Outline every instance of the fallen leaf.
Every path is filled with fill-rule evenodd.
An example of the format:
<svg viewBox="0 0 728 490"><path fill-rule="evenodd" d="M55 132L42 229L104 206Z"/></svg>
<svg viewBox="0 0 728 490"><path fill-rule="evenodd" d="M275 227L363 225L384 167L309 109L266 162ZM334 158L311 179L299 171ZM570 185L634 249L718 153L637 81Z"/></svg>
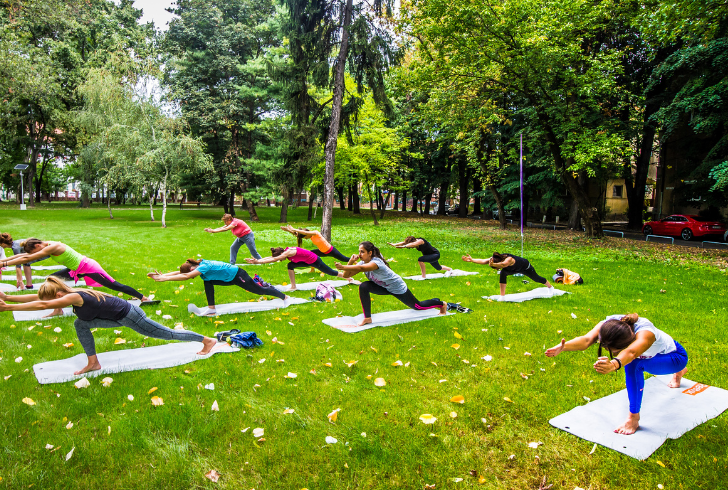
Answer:
<svg viewBox="0 0 728 490"><path fill-rule="evenodd" d="M59 327L55 327L53 331L57 333L61 333L62 331L63 330Z"/></svg>
<svg viewBox="0 0 728 490"><path fill-rule="evenodd" d="M27 397L22 399L22 402L30 406L37 404L30 398Z"/></svg>
<svg viewBox="0 0 728 490"><path fill-rule="evenodd" d="M574 319L577 319L577 316L573 313L571 313L571 317Z"/></svg>
<svg viewBox="0 0 728 490"><path fill-rule="evenodd" d="M151 403L152 401L153 406L160 406L164 405L163 400L163 399L157 396L155 396L151 398Z"/></svg>
<svg viewBox="0 0 728 490"><path fill-rule="evenodd" d="M339 441L335 438L331 436L326 436L325 441L328 444L334 444L338 442Z"/></svg>
<svg viewBox="0 0 728 490"><path fill-rule="evenodd" d="M463 338L461 334L458 333L460 332L454 332L454 337L458 339L462 339Z"/></svg>
<svg viewBox="0 0 728 490"><path fill-rule="evenodd" d="M297 378L297 374L296 373L288 372L286 376L284 377L291 379Z"/></svg>
<svg viewBox="0 0 728 490"><path fill-rule="evenodd" d="M115 345L122 344L126 343L126 340L122 338L116 338L114 343Z"/></svg>
<svg viewBox="0 0 728 490"><path fill-rule="evenodd" d="M84 377L77 381L74 385L77 389L86 388L90 386L90 383L87 378Z"/></svg>
<svg viewBox="0 0 728 490"><path fill-rule="evenodd" d="M67 425L66 424L66 429L69 430L72 428L73 428L74 424L73 423L69 421Z"/></svg>
<svg viewBox="0 0 728 490"><path fill-rule="evenodd" d="M204 389L205 389L213 391L215 390L215 386L214 383L211 383L204 385Z"/></svg>
<svg viewBox="0 0 728 490"><path fill-rule="evenodd" d="M658 460L655 461L655 462L662 467L665 468L665 464Z"/></svg>
<svg viewBox="0 0 728 490"><path fill-rule="evenodd" d="M451 347L456 350L458 350L460 347L460 345L456 343L454 344L452 344Z"/></svg>
<svg viewBox="0 0 728 490"><path fill-rule="evenodd" d="M102 386L105 387L109 387L113 381L113 378L109 377L106 377L102 379Z"/></svg>
<svg viewBox="0 0 728 490"><path fill-rule="evenodd" d="M506 402L513 403L511 399L507 397L504 397L504 399Z"/></svg>
<svg viewBox="0 0 728 490"><path fill-rule="evenodd" d="M529 444L528 442L528 447L534 449L538 448L542 443L540 442L530 442Z"/></svg>
<svg viewBox="0 0 728 490"><path fill-rule="evenodd" d="M208 479L213 482L218 482L220 475L217 471L213 470L210 470L209 472L204 475Z"/></svg>
<svg viewBox="0 0 728 490"><path fill-rule="evenodd" d="M490 361L494 358L490 355L486 355L486 356L481 357L481 359L486 361Z"/></svg>
<svg viewBox="0 0 728 490"><path fill-rule="evenodd" d="M293 409L288 408L283 411L283 414L292 414L296 411Z"/></svg>
<svg viewBox="0 0 728 490"><path fill-rule="evenodd" d="M456 395L450 399L450 401L455 403L464 404L465 402L464 397L461 395Z"/></svg>
<svg viewBox="0 0 728 490"><path fill-rule="evenodd" d="M328 367L332 367L332 363L328 362L330 363L325 363L324 365Z"/></svg>
<svg viewBox="0 0 728 490"><path fill-rule="evenodd" d="M374 382L375 386L380 387L382 387L386 385L386 380L385 382L384 378L376 378Z"/></svg>
<svg viewBox="0 0 728 490"><path fill-rule="evenodd" d="M211 411L214 411L219 412L219 409L218 402L215 400L212 405L211 407Z"/></svg>
<svg viewBox="0 0 728 490"><path fill-rule="evenodd" d="M67 461L72 457L75 450L75 445L67 454L65 458L65 461Z"/></svg>
<svg viewBox="0 0 728 490"><path fill-rule="evenodd" d="M157 389L158 391L158 387L155 387L151 388L148 392L148 394L150 394L156 391Z"/></svg>
<svg viewBox="0 0 728 490"><path fill-rule="evenodd" d="M338 408L329 413L327 417L328 417L329 422L333 423L337 421L338 416L338 412L342 409Z"/></svg>
<svg viewBox="0 0 728 490"><path fill-rule="evenodd" d="M451 414L449 414L451 418L457 418L457 413L453 411L451 412L449 413Z"/></svg>
<svg viewBox="0 0 728 490"><path fill-rule="evenodd" d="M255 438L259 438L263 436L264 434L264 429L262 428L254 428L252 434Z"/></svg>
<svg viewBox="0 0 728 490"><path fill-rule="evenodd" d="M437 418L430 414L424 414L419 417L419 418L423 423L427 425L434 424L437 419Z"/></svg>
<svg viewBox="0 0 728 490"><path fill-rule="evenodd" d="M357 363L359 361L353 360L351 361L350 361L346 363L348 367L351 367Z"/></svg>
<svg viewBox="0 0 728 490"><path fill-rule="evenodd" d="M127 397L129 401L133 401L134 400L134 396L130 394Z"/></svg>
<svg viewBox="0 0 728 490"><path fill-rule="evenodd" d="M402 366L403 364L401 360L398 360L394 362L393 361L392 366L399 367L397 366Z"/></svg>
<svg viewBox="0 0 728 490"><path fill-rule="evenodd" d="M45 449L49 450L54 448L54 446L50 444L46 444Z"/></svg>

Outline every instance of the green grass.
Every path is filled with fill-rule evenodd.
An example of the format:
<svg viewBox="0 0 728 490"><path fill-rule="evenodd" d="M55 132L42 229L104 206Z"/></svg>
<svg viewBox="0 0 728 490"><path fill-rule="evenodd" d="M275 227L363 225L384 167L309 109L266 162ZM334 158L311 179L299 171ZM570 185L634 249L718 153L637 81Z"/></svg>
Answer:
<svg viewBox="0 0 728 490"><path fill-rule="evenodd" d="M201 280L188 281L180 294L173 294L180 283L154 283L144 275L154 268L170 270L198 254L210 259L227 260L231 234L204 234L202 228L219 225L220 208L169 209L167 230L148 220L148 208L117 207L112 221L103 207L83 211L63 203L22 212L0 206L1 229L16 236L60 240L96 260L116 279L169 301L160 308L174 320L161 320L150 307L149 315L171 327L175 321L207 336L222 328L253 330L266 342L263 347L164 370L116 374L109 389L93 378L90 387L79 391L70 383L39 386L32 372L32 364L82 353L70 319L53 319L28 331L29 323L14 324L10 313L0 313L0 371L1 378L0 488L251 488L262 489L423 488L425 483L447 488L537 489L544 476L557 489L666 488L726 488L728 419L725 414L664 445L644 463L600 447L589 456L593 444L552 428L547 420L578 405L623 389L623 374L599 375L591 368L596 350L546 359L543 348L582 333L608 314L638 312L680 341L690 354L689 378L728 389L728 349L726 345L726 254L609 239L591 242L578 235L528 230L525 254L544 277L560 266L580 272L587 282L568 296L519 304L490 303L479 297L497 293L497 275L484 268L458 260L464 252L483 257L497 250L520 254L520 234L473 221L390 217L374 228L368 217L336 211L333 243L346 255L364 238L377 244L422 234L443 252L442 264L478 271L480 275L410 284L417 298L441 297L473 308L473 313L348 334L326 327L320 320L340 314L355 315L361 312L355 287L343 288L344 300L334 305L306 304L280 311L221 317L225 324L215 326L213 318L189 318L186 303L205 304ZM290 236L276 228L279 209L260 209L261 222L253 225L259 249L265 256L268 247L293 244ZM127 344L115 345L113 331L96 331L98 351L120 350L163 343L122 328ZM417 274L416 251L384 249L400 275ZM288 280L284 264L254 268L264 279L278 284ZM250 294L230 288L217 288L218 303L252 299ZM374 297L373 312L403 308L393 297ZM305 208L290 210L290 223L305 224ZM534 288L511 277L509 293ZM423 425L418 417L428 412L439 418L434 425ZM223 475L215 485L203 477L211 468ZM163 407L152 407L150 388L165 401ZM264 442L256 442L251 429L265 428ZM337 423L328 423L327 414L340 407ZM376 376L388 381L382 390L373 385ZM457 394L465 397L463 406L448 401ZM544 442L536 451L526 445L533 440ZM392 367L397 359L410 363L409 367ZM337 437L338 444L326 445L325 436ZM38 403L31 407L20 401L26 396ZM45 449L46 443L61 447L55 453ZM66 463L65 454L74 446L74 456ZM299 374L295 380L283 378L289 371ZM197 388L214 382L215 391ZM60 335L44 325L61 326ZM209 410L216 399L221 411ZM269 342L275 335L284 345ZM491 363L479 359L492 354Z"/></svg>

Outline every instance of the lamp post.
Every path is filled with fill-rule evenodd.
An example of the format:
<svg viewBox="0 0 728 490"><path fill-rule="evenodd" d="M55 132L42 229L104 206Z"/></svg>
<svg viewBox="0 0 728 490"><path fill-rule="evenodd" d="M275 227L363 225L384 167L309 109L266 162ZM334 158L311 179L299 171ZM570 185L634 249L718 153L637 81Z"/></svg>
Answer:
<svg viewBox="0 0 728 490"><path fill-rule="evenodd" d="M21 196L20 210L26 210L26 206L24 202L23 176L23 170L25 170L30 166L26 164L19 164L14 167L15 170L19 170L20 172L21 188Z"/></svg>

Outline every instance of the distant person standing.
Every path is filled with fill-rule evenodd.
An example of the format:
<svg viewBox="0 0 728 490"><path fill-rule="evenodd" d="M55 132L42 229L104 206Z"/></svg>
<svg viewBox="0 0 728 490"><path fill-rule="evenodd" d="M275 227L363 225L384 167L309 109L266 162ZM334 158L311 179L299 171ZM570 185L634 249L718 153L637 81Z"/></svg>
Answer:
<svg viewBox="0 0 728 490"><path fill-rule="evenodd" d="M230 248L230 265L236 265L238 251L243 244L247 246L253 258L262 259L256 248L254 234L250 227L243 221L233 217L229 214L224 214L222 220L226 225L216 229L206 228L204 231L211 233L217 233L231 230L236 239L232 244Z"/></svg>

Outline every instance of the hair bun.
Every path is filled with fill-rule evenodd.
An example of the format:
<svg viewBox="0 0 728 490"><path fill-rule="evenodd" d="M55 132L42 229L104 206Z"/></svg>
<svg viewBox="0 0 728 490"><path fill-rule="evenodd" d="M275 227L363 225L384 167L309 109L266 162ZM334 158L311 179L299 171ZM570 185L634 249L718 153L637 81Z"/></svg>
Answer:
<svg viewBox="0 0 728 490"><path fill-rule="evenodd" d="M631 326L634 326L639 317L637 313L632 313L624 316L619 320L625 323L626 323Z"/></svg>

